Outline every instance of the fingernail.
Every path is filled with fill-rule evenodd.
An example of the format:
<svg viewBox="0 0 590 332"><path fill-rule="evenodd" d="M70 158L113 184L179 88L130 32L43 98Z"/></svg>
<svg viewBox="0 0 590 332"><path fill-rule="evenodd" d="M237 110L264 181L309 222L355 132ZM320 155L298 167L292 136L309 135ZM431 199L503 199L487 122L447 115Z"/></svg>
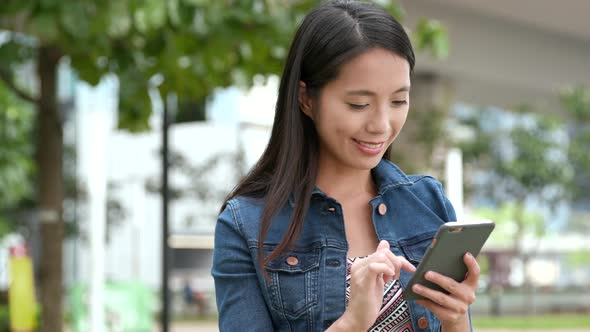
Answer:
<svg viewBox="0 0 590 332"><path fill-rule="evenodd" d="M414 285L413 289L415 290L413 291L419 292L423 290L421 289L423 289L421 285L415 284L417 285Z"/></svg>
<svg viewBox="0 0 590 332"><path fill-rule="evenodd" d="M430 271L428 271L425 275L427 279L433 279L434 277L434 273Z"/></svg>

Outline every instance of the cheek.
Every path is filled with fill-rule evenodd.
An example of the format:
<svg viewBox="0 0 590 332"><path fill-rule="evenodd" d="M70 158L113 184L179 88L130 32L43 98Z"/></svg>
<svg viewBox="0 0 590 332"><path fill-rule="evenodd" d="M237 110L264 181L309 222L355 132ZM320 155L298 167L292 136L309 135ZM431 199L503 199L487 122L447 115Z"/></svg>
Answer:
<svg viewBox="0 0 590 332"><path fill-rule="evenodd" d="M360 130L362 121L361 121L353 116L348 115L344 112L334 112L334 114L325 114L325 116L319 118L320 121L316 124L320 129L320 135L324 137L324 139L338 142L351 137Z"/></svg>
<svg viewBox="0 0 590 332"><path fill-rule="evenodd" d="M395 132L399 132L404 125L406 121L408 113L407 111L403 111L393 115L390 121L390 123Z"/></svg>
<svg viewBox="0 0 590 332"><path fill-rule="evenodd" d="M338 102L329 102L325 101L320 105L320 109L316 113L316 119L315 124L319 134L325 140L340 140L344 137L352 135L359 129L361 121L358 119L345 108L346 106Z"/></svg>

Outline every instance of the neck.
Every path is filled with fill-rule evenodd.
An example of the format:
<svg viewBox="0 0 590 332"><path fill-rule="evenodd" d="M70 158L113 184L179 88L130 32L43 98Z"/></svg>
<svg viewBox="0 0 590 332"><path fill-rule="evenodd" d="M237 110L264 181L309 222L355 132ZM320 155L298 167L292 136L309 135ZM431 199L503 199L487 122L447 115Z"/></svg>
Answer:
<svg viewBox="0 0 590 332"><path fill-rule="evenodd" d="M319 163L316 184L323 192L339 201L366 195L374 196L377 192L376 186L371 175L371 170L360 170L342 166L320 160Z"/></svg>

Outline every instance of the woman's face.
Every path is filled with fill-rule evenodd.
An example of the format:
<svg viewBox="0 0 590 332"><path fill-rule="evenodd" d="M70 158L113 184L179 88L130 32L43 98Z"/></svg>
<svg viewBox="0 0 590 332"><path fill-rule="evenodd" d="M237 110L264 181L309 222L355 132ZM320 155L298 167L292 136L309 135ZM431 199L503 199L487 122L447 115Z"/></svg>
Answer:
<svg viewBox="0 0 590 332"><path fill-rule="evenodd" d="M327 167L342 167L363 170L374 168L382 158L386 150L400 132L405 122L409 107L410 69L408 61L392 52L376 47L364 53L343 65L337 78L323 87L317 100L303 99L308 102L302 104L302 109L314 122L320 140L320 162Z"/></svg>

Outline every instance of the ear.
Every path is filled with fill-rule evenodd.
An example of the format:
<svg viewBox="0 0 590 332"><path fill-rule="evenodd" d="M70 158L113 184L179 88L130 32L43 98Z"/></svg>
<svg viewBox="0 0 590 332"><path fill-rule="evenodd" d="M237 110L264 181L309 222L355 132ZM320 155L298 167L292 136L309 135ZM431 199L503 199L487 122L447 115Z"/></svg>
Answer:
<svg viewBox="0 0 590 332"><path fill-rule="evenodd" d="M298 99L300 110L309 117L313 120L312 104L312 100L309 96L307 92L306 84L302 81L299 81L299 92Z"/></svg>

